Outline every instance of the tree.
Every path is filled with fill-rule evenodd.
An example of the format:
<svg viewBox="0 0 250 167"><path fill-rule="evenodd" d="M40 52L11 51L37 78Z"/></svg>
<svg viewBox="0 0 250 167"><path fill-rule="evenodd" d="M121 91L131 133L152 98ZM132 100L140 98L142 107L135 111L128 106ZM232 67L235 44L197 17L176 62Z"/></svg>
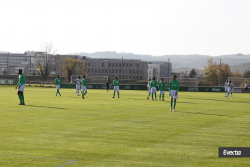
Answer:
<svg viewBox="0 0 250 167"><path fill-rule="evenodd" d="M193 68L190 72L189 76L187 77L191 78L195 78L196 74L196 70Z"/></svg>
<svg viewBox="0 0 250 167"><path fill-rule="evenodd" d="M213 86L218 85L219 78L217 66L216 64L212 62L212 58L208 59L208 66L203 67L205 68L205 71L204 82L206 82L206 85L209 86Z"/></svg>
<svg viewBox="0 0 250 167"><path fill-rule="evenodd" d="M248 71L246 70L243 75L243 78L250 78L250 71Z"/></svg>
<svg viewBox="0 0 250 167"><path fill-rule="evenodd" d="M231 73L229 65L227 64L222 63L221 66L218 64L212 62L212 58L211 58L209 59L208 60L208 66L205 66L205 74L204 79L199 82L199 86L218 86L219 83L224 83L224 81L226 81L228 77L233 76L234 74L235 73ZM236 75L239 75L237 74L239 73L235 74Z"/></svg>
<svg viewBox="0 0 250 167"><path fill-rule="evenodd" d="M76 59L72 59L72 57L68 58L65 58L63 61L63 76L66 77L67 77L68 81L71 81L71 75L87 75L88 73L89 72L85 70L85 62L82 60Z"/></svg>
<svg viewBox="0 0 250 167"><path fill-rule="evenodd" d="M47 43L44 43L42 46L41 52L43 52L39 55L40 56L36 55L37 65L38 63L38 69L37 69L41 76L42 76L44 82L47 78L51 73L51 72L55 70L55 58L56 50L54 48L54 44L50 42Z"/></svg>

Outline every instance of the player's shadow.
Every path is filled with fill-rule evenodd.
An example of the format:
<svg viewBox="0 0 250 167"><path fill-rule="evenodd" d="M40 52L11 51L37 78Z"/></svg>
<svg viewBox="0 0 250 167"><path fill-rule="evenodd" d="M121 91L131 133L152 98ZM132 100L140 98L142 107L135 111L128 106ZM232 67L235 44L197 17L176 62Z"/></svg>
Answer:
<svg viewBox="0 0 250 167"><path fill-rule="evenodd" d="M200 113L195 112L197 113L193 112L183 112L185 111L181 112L183 111L178 111L178 112L191 114L204 115L218 116L231 117L238 117L236 116L226 115L216 114L202 113L198 112Z"/></svg>
<svg viewBox="0 0 250 167"><path fill-rule="evenodd" d="M233 101L230 99L221 100L217 99L208 99L194 98L187 98L190 99L196 99L203 100L216 101L230 102L231 102L235 103L233 102L240 103L245 103L249 104L249 102L237 101Z"/></svg>
<svg viewBox="0 0 250 167"><path fill-rule="evenodd" d="M35 107L42 108L40 107L44 108L48 108L59 109L67 109L65 108L56 107L46 106L39 106L31 105L27 105L25 106Z"/></svg>
<svg viewBox="0 0 250 167"><path fill-rule="evenodd" d="M198 104L198 103L194 103L194 102L181 102L181 101L178 101L178 103ZM201 104L199 103L199 104Z"/></svg>

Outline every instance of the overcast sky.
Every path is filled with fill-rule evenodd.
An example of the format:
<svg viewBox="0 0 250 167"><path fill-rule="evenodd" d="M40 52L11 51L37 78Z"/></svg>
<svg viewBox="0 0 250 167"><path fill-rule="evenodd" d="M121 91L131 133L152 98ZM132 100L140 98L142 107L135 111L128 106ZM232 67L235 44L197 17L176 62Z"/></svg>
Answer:
<svg viewBox="0 0 250 167"><path fill-rule="evenodd" d="M175 54L202 54L214 56L239 53L250 54L250 0L0 0L0 51L21 52L28 50L40 50L41 46L44 42L53 42L59 54L63 54L67 53L109 51L156 55L157 56Z"/></svg>

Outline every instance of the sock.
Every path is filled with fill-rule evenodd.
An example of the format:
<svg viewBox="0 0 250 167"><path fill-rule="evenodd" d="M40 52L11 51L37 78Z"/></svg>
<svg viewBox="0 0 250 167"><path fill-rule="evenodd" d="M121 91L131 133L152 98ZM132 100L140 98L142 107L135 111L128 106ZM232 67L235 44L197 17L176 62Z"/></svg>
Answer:
<svg viewBox="0 0 250 167"><path fill-rule="evenodd" d="M56 96L58 94L58 90L57 89Z"/></svg>
<svg viewBox="0 0 250 167"><path fill-rule="evenodd" d="M174 108L175 110L176 102L176 101L174 101Z"/></svg>
<svg viewBox="0 0 250 167"><path fill-rule="evenodd" d="M153 99L153 92L152 94L152 101Z"/></svg>
<svg viewBox="0 0 250 167"><path fill-rule="evenodd" d="M155 99L157 99L156 96L156 92L155 95Z"/></svg>
<svg viewBox="0 0 250 167"><path fill-rule="evenodd" d="M162 100L164 100L164 93L162 96Z"/></svg>
<svg viewBox="0 0 250 167"><path fill-rule="evenodd" d="M161 94L159 94L159 100L161 100Z"/></svg>
<svg viewBox="0 0 250 167"><path fill-rule="evenodd" d="M151 93L149 93L148 95L148 99L149 97Z"/></svg>
<svg viewBox="0 0 250 167"><path fill-rule="evenodd" d="M115 91L113 94L113 97L115 97Z"/></svg>
<svg viewBox="0 0 250 167"><path fill-rule="evenodd" d="M172 107L173 99L172 101L171 99L170 105L171 103L171 109Z"/></svg>
<svg viewBox="0 0 250 167"><path fill-rule="evenodd" d="M18 95L20 102L21 103L22 103L21 96L21 94L18 94Z"/></svg>
<svg viewBox="0 0 250 167"><path fill-rule="evenodd" d="M118 94L118 98L119 96L119 91L117 92Z"/></svg>
<svg viewBox="0 0 250 167"><path fill-rule="evenodd" d="M231 99L233 95L232 94L231 92Z"/></svg>
<svg viewBox="0 0 250 167"><path fill-rule="evenodd" d="M84 95L88 94L87 93L87 91L85 91Z"/></svg>
<svg viewBox="0 0 250 167"><path fill-rule="evenodd" d="M82 96L84 96L84 92L82 92Z"/></svg>
<svg viewBox="0 0 250 167"><path fill-rule="evenodd" d="M21 96L22 100L22 103L25 104L24 101L24 96Z"/></svg>
<svg viewBox="0 0 250 167"><path fill-rule="evenodd" d="M58 92L61 97L60 91L58 91Z"/></svg>
<svg viewBox="0 0 250 167"><path fill-rule="evenodd" d="M77 89L76 91L76 96L77 94Z"/></svg>

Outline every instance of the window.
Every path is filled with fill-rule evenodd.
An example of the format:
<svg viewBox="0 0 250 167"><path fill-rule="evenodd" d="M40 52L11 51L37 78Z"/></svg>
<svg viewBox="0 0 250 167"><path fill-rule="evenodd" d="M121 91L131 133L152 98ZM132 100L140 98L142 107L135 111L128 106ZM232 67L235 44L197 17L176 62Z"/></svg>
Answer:
<svg viewBox="0 0 250 167"><path fill-rule="evenodd" d="M121 63L119 63L119 67L121 67Z"/></svg>
<svg viewBox="0 0 250 167"><path fill-rule="evenodd" d="M121 69L119 69L119 73L121 73Z"/></svg>
<svg viewBox="0 0 250 167"><path fill-rule="evenodd" d="M116 70L116 74L118 72L117 68Z"/></svg>
<svg viewBox="0 0 250 167"><path fill-rule="evenodd" d="M114 64L113 62L113 66L114 68Z"/></svg>
<svg viewBox="0 0 250 167"><path fill-rule="evenodd" d="M104 67L104 63L102 63L102 67Z"/></svg>
<svg viewBox="0 0 250 167"><path fill-rule="evenodd" d="M107 69L105 69L105 73L107 73Z"/></svg>
<svg viewBox="0 0 250 167"><path fill-rule="evenodd" d="M109 63L109 67L111 67L111 63Z"/></svg>
<svg viewBox="0 0 250 167"><path fill-rule="evenodd" d="M112 73L114 73L114 69L112 69Z"/></svg>

